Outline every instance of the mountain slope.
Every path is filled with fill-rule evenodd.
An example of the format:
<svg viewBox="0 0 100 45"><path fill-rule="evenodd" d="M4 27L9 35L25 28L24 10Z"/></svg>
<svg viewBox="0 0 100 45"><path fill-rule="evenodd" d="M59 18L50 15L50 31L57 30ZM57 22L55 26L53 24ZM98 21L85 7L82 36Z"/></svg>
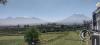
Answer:
<svg viewBox="0 0 100 45"><path fill-rule="evenodd" d="M59 23L64 24L83 24L83 21L87 21L91 19L86 16L81 14L75 14L71 16L59 22Z"/></svg>
<svg viewBox="0 0 100 45"><path fill-rule="evenodd" d="M21 25L30 24L30 25L39 24L46 23L46 22L38 18L32 17L33 18L23 17L22 17L10 18L12 17L4 19L0 19L0 25L19 25L17 24Z"/></svg>

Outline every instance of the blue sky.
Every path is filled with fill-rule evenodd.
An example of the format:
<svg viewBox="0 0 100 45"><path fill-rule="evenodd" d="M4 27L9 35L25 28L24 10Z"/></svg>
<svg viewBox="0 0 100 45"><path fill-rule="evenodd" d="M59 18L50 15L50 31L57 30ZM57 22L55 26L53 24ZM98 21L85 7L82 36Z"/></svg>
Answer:
<svg viewBox="0 0 100 45"><path fill-rule="evenodd" d="M24 16L35 17L40 18L47 21L56 21L61 20L68 17L69 16L71 16L73 14L83 14L89 17L93 16L92 15L92 13L96 8L96 2L100 1L98 0L8 0L8 1L7 5L3 6L4 5L0 5L0 18L9 17L20 17Z"/></svg>

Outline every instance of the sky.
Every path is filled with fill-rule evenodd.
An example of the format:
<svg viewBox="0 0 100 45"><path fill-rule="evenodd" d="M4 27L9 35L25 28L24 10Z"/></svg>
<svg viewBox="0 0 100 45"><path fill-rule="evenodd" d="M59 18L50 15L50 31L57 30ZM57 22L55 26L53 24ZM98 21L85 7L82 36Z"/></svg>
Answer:
<svg viewBox="0 0 100 45"><path fill-rule="evenodd" d="M96 3L100 1L98 0L8 0L8 1L7 5L0 5L0 18L11 17L35 17L48 21L57 21L62 20L74 14L82 14L91 18L92 14L92 13L96 8Z"/></svg>

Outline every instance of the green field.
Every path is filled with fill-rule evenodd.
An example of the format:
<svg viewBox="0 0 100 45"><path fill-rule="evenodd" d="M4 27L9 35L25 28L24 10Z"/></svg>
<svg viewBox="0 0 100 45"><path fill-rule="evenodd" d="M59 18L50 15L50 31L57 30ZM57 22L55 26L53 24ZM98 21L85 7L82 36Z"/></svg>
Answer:
<svg viewBox="0 0 100 45"><path fill-rule="evenodd" d="M56 32L48 33L44 33L40 35L40 39L41 45L82 45L84 43L80 40L79 33L80 32L75 32L71 31L69 32ZM24 38L24 36L0 36L0 45L25 45Z"/></svg>

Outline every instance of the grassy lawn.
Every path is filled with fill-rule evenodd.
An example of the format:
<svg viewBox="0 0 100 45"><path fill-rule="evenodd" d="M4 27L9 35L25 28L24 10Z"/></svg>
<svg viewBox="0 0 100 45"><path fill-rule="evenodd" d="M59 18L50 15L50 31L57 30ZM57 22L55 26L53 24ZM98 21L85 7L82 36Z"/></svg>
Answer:
<svg viewBox="0 0 100 45"><path fill-rule="evenodd" d="M75 32L69 31L71 32L61 32L49 33L45 33L41 34L40 38L41 44L42 45L81 45L82 44L80 40L79 34ZM0 39L0 45L25 45L24 38L24 36L1 36Z"/></svg>

